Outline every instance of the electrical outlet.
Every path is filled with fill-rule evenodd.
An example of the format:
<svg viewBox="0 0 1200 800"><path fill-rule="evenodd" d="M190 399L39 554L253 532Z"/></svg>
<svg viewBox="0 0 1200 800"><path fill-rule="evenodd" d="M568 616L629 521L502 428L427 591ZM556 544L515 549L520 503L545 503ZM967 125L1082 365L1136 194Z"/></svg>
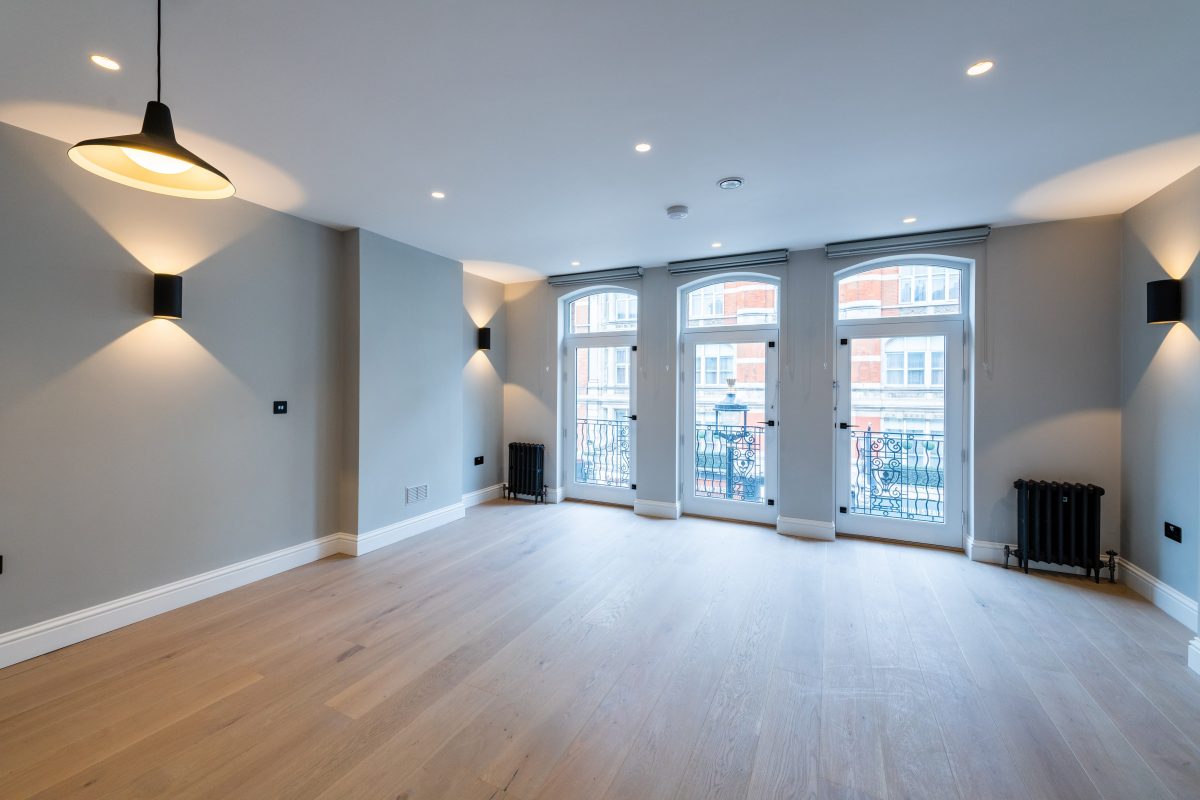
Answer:
<svg viewBox="0 0 1200 800"><path fill-rule="evenodd" d="M287 414L288 410L288 405L287 401L274 401L273 406L273 414Z"/></svg>
<svg viewBox="0 0 1200 800"><path fill-rule="evenodd" d="M484 456L475 456L474 459L474 465L476 466L483 465L485 460Z"/></svg>
<svg viewBox="0 0 1200 800"><path fill-rule="evenodd" d="M1165 521L1164 526L1164 535L1168 538L1181 543L1182 541L1182 531L1180 526Z"/></svg>

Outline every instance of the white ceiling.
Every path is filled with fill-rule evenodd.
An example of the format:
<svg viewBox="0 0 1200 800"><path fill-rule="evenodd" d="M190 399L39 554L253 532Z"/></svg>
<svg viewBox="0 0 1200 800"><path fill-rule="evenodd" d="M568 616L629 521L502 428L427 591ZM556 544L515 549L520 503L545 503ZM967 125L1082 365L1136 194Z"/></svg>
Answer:
<svg viewBox="0 0 1200 800"><path fill-rule="evenodd" d="M719 240L724 253L782 247L807 248L830 241L981 223L1003 224L1122 211L1200 164L1200 4L1194 0L840 0L430 0L410 3L393 0L164 0L164 100L173 108L181 142L228 173L245 199L337 227L362 227L468 263L468 269L505 280L592 269L707 256ZM8 2L0 14L0 120L67 141L134 131L154 87L154 0ZM119 73L102 72L86 59L96 51L123 63ZM981 57L997 61L994 72L972 80L963 70ZM714 183L727 174L745 177L745 189L721 192ZM687 221L667 221L664 208L676 202L692 207ZM655 145L647 156L632 151L639 140Z"/></svg>

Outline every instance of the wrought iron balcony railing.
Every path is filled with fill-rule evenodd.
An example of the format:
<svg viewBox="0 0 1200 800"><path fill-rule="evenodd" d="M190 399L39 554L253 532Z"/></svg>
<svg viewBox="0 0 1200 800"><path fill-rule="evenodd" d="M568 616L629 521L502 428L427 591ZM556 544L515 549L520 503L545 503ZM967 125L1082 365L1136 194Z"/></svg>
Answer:
<svg viewBox="0 0 1200 800"><path fill-rule="evenodd" d="M766 430L764 425L732 425L696 424L695 496L728 499L760 503L764 502L765 473L763 459L763 448Z"/></svg>
<svg viewBox="0 0 1200 800"><path fill-rule="evenodd" d="M851 513L939 523L944 521L944 435L873 430L851 429Z"/></svg>
<svg viewBox="0 0 1200 800"><path fill-rule="evenodd" d="M578 419L576 437L575 476L577 482L601 486L626 487L630 486L630 420Z"/></svg>

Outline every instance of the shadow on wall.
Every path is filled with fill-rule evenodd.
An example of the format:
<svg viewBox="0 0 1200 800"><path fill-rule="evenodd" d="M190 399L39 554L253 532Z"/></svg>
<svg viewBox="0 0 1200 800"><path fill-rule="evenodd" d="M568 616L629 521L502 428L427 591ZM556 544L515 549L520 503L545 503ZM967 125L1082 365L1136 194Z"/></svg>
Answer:
<svg viewBox="0 0 1200 800"><path fill-rule="evenodd" d="M1033 220L1075 219L1103 215L1130 208L1200 166L1200 134L1152 145L1097 161L1055 177L1025 192L1014 203L1013 210L1022 217Z"/></svg>
<svg viewBox="0 0 1200 800"><path fill-rule="evenodd" d="M977 464L1005 465L1004 471L996 471L987 479L996 483L986 491L977 490L976 496L993 493L1000 499L989 508L977 508L977 518L987 525L977 525L976 539L1006 543L1016 543L1016 495L1011 483L1018 479L1079 482L1099 485L1107 491L1102 503L1101 545L1119 549L1120 507L1118 489L1119 473L1105 474L1096 468L1080 469L1079 464L1098 465L1111 464L1114 469L1120 469L1109 456L1110 442L1119 441L1121 425L1120 409L1097 409L1062 415L1011 431L994 444L977 454ZM1014 462L1026 465L1021 474L1011 474L1007 471ZM1038 454L1038 461L1031 463L1030 454Z"/></svg>

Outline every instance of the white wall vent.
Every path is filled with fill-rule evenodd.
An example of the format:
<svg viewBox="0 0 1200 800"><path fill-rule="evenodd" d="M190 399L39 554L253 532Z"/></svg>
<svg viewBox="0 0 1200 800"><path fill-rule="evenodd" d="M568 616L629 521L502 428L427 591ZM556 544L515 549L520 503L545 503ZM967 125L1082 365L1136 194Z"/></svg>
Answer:
<svg viewBox="0 0 1200 800"><path fill-rule="evenodd" d="M420 484L422 485L406 487L406 504L410 504L428 499L428 484Z"/></svg>

